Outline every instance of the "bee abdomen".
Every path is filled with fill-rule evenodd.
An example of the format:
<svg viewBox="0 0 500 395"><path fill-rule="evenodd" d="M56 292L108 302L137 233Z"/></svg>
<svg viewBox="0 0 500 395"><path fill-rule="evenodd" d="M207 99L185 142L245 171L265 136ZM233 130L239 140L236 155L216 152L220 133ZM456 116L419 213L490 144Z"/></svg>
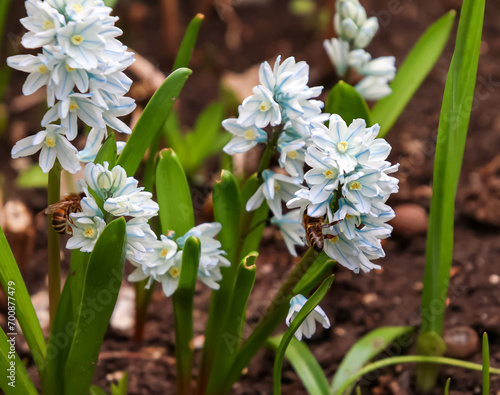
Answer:
<svg viewBox="0 0 500 395"><path fill-rule="evenodd" d="M57 211L52 214L52 225L54 229L57 233L63 234L66 233L67 222L66 219L66 215L64 210L60 210L62 211Z"/></svg>
<svg viewBox="0 0 500 395"><path fill-rule="evenodd" d="M316 252L320 252L323 251L324 245L324 237L322 231L322 229L318 227L311 227L308 229L307 236L307 241L310 247L312 247Z"/></svg>

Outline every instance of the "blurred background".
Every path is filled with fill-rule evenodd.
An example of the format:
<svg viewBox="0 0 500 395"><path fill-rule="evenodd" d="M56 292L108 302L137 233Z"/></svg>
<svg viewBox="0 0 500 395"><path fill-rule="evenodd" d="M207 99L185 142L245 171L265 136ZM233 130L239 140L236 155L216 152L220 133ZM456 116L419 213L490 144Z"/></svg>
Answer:
<svg viewBox="0 0 500 395"><path fill-rule="evenodd" d="M310 86L324 85L326 94L338 80L322 45L323 40L333 37L334 0L117 0L114 13L121 18L117 25L125 32L121 40L136 54L137 62L126 72L134 81L130 94L138 102L138 108L126 121L133 125L150 97L171 69L180 41L189 22L198 12L205 15L190 66L193 71L165 128L163 144L177 150L191 179L193 198L199 221L210 221L212 214L210 194L221 160L221 149L229 137L220 129L211 158L196 158L174 137L179 135L188 141L199 116L209 105L219 107L221 119L236 114L238 103L248 95L258 79L258 67L262 61L274 62L277 55L308 61L311 68ZM318 332L308 343L329 377L333 374L342 358L355 341L370 330L383 325L420 325L420 303L425 256L425 238L430 200L434 153L442 95L454 44L456 25L443 55L387 137L393 148L390 161L400 163L400 192L390 199L398 217L393 222L394 236L385 243L386 257L379 262L384 270L360 276L338 267L336 280L329 297L321 305L333 322L332 330ZM445 332L449 356L481 362L478 335L485 331L489 334L492 366L500 364L500 154L500 115L497 110L500 99L500 25L500 2L488 0L474 101L456 207L455 247ZM40 91L29 97L21 96L26 74L6 68L6 56L29 52L19 45L24 30L18 20L26 15L23 2L12 0L4 23L0 55L0 222L12 246L41 320L48 324L46 280L46 217L37 214L46 207L46 177L38 168L37 156L12 160L9 152L16 141L39 131L41 118L46 109L45 92ZM95 379L102 388L128 370L130 394L166 394L174 392L173 325L172 306L160 291L155 294L143 345L132 342L134 290L132 285L125 284L104 344ZM378 16L380 29L368 49L373 57L394 55L398 67L426 27L450 9L460 10L460 0L362 0L369 16ZM249 302L248 326L255 324L270 295L276 290L277 284L294 263L273 228L267 228L258 262L257 282ZM414 375L411 367L386 368L361 382L367 394L412 394ZM237 394L262 394L271 392L273 353L261 350L233 391ZM443 367L442 379L451 375L455 394L480 393L480 374ZM200 285L196 295L195 347L201 347L210 290ZM304 389L291 367L286 364L283 374L283 394L304 394ZM237 158L234 165L238 174L254 172L256 152ZM63 181L63 192L73 189L74 177L69 174ZM500 379L492 376L492 393L500 394ZM86 141L83 133L75 143L80 150ZM27 347L20 343L20 356L28 355ZM66 270L70 253L63 253ZM5 324L5 315L0 315L0 324ZM2 7L7 7L8 0L2 0ZM388 350L392 355L402 350ZM0 310L7 304L0 301Z"/></svg>

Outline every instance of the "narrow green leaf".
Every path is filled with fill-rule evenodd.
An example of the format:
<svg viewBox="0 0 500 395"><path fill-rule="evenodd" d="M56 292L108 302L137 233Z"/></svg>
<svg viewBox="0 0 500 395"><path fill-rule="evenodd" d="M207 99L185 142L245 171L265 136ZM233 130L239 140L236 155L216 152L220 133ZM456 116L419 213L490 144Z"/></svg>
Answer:
<svg viewBox="0 0 500 395"><path fill-rule="evenodd" d="M4 33L5 25L7 19L9 8L11 1L9 0L3 0L0 4L0 49L1 47L1 43L3 43L2 37L3 38Z"/></svg>
<svg viewBox="0 0 500 395"><path fill-rule="evenodd" d="M342 361L332 381L332 392L334 393L340 389L347 381L367 363L401 337L409 335L413 332L413 327L394 326L392 327L382 327L370 332L358 341L349 351Z"/></svg>
<svg viewBox="0 0 500 395"><path fill-rule="evenodd" d="M231 172L222 169L220 179L214 184L213 197L213 204L215 221L221 223L222 227L217 239L221 242L222 248L227 253L226 258L233 264L228 268L221 268L222 279L219 283L220 289L212 292L208 320L205 331L205 340L199 377L199 387L205 387L208 379L215 355L223 334L220 329L227 318L229 303L233 294L235 283L235 277L238 266L236 258L236 249L238 244L241 207L241 198L238 184Z"/></svg>
<svg viewBox="0 0 500 395"><path fill-rule="evenodd" d="M90 387L90 395L107 395L105 391L99 387L94 385Z"/></svg>
<svg viewBox="0 0 500 395"><path fill-rule="evenodd" d="M105 5L112 8L115 6L118 0L104 0Z"/></svg>
<svg viewBox="0 0 500 395"><path fill-rule="evenodd" d="M0 226L0 282L7 296L13 298L8 300L15 304L16 318L19 323L32 355L40 375L43 371L44 363L46 352L46 344L38 319L31 301L30 296L2 228Z"/></svg>
<svg viewBox="0 0 500 395"><path fill-rule="evenodd" d="M481 40L485 0L465 0L462 7L455 48L447 79L439 124L434 166L433 186L426 251L426 260L422 301L422 320L427 323L425 331L433 331L440 335L442 330L453 251L454 217L455 199L462 162L472 103L476 78Z"/></svg>
<svg viewBox="0 0 500 395"><path fill-rule="evenodd" d="M455 16L455 11L451 10L428 28L420 38L400 67L395 78L391 84L392 94L378 101L372 110L372 119L374 123L378 123L381 127L379 137L383 137L387 134L403 111L408 103L434 66L441 54L448 40Z"/></svg>
<svg viewBox="0 0 500 395"><path fill-rule="evenodd" d="M180 68L171 73L152 97L136 125L119 158L117 164L123 167L129 176L134 175L146 151L158 132L160 134L161 128L168 116L176 99L179 95L187 79L192 72L191 70L184 68Z"/></svg>
<svg viewBox="0 0 500 395"><path fill-rule="evenodd" d="M78 316L81 306L83 291L88 265L90 254L82 252L78 250L71 250L71 257L70 270L66 280L49 337L45 369L42 380L43 393L54 395L64 395L64 379L65 367L70 348L74 338Z"/></svg>
<svg viewBox="0 0 500 395"><path fill-rule="evenodd" d="M218 329L220 334L214 359L212 365L215 368L211 370L206 393L208 395L219 393L218 389L224 386L226 376L233 364L236 353L238 350L241 342L244 326L246 322L246 310L248 301L255 282L256 272L256 267L255 262L259 253L253 252L243 259L238 268L234 289L238 291L232 294L231 302L225 304L230 304L227 313Z"/></svg>
<svg viewBox="0 0 500 395"><path fill-rule="evenodd" d="M158 202L160 207L159 214L163 234L170 230L174 231L177 238L183 235L194 226L194 214L192 201L189 187L186 176L178 157L172 149L165 149L160 152L156 172L156 187Z"/></svg>
<svg viewBox="0 0 500 395"><path fill-rule="evenodd" d="M64 373L65 380L64 384L65 394L87 395L90 388L101 345L111 317L118 295L123 275L126 247L125 219L121 217L108 224L100 236L91 254L84 284L82 299L74 336L67 359Z"/></svg>
<svg viewBox="0 0 500 395"><path fill-rule="evenodd" d="M328 257L324 251L318 256L318 257L307 271L301 278L295 287L293 291L294 294L308 294L315 286L323 281L326 277L330 275L333 267L335 266L336 262L332 260Z"/></svg>
<svg viewBox="0 0 500 395"><path fill-rule="evenodd" d="M104 161L107 161L109 164L109 168L111 169L115 166L117 158L117 151L116 138L114 132L111 132L106 140L100 149L95 158L94 163L99 164L103 164Z"/></svg>
<svg viewBox="0 0 500 395"><path fill-rule="evenodd" d="M449 395L450 386L451 382L451 378L448 378L445 386L445 395Z"/></svg>
<svg viewBox="0 0 500 395"><path fill-rule="evenodd" d="M111 395L127 395L127 387L128 373L124 372L122 377L121 378L118 383L118 386L113 383L111 385Z"/></svg>
<svg viewBox="0 0 500 395"><path fill-rule="evenodd" d="M482 371L483 387L483 395L488 395L490 390L490 376L489 378L490 370L489 345L488 337L486 332L483 333L482 349L483 367Z"/></svg>
<svg viewBox="0 0 500 395"><path fill-rule="evenodd" d="M178 69L182 67L188 67L194 47L195 46L201 24L205 17L202 13L198 13L191 21L187 29L178 52L176 59L174 63L173 70Z"/></svg>
<svg viewBox="0 0 500 395"><path fill-rule="evenodd" d="M15 351L17 338L17 333L7 336L4 331L0 328L0 368L1 372L0 379L0 387L6 395L17 395L21 394L32 395L39 395L35 387L28 374L23 362Z"/></svg>
<svg viewBox="0 0 500 395"><path fill-rule="evenodd" d="M38 163L34 163L26 168L21 170L18 175L16 179L16 184L18 188L24 189L47 188L48 184L48 174L44 173L43 172Z"/></svg>
<svg viewBox="0 0 500 395"><path fill-rule="evenodd" d="M289 327L284 334L277 349L273 372L273 379L274 395L281 395L281 374L284 356L289 344L300 326L321 301L326 294L334 280L334 274L333 276L328 277L307 301L296 316L291 322Z"/></svg>
<svg viewBox="0 0 500 395"><path fill-rule="evenodd" d="M337 114L341 116L348 126L354 119L361 118L365 120L367 125L371 125L372 123L369 109L366 102L356 90L356 89L344 81L340 81L331 89L326 102L324 112L332 114Z"/></svg>
<svg viewBox="0 0 500 395"><path fill-rule="evenodd" d="M322 394L326 395L330 395L330 389L328 381L321 367L312 353L306 344L294 338L293 337L285 353L285 357L289 360L295 371L301 380L308 393L312 395L318 395ZM284 335L279 335L269 339L267 343L272 349L277 350Z"/></svg>
<svg viewBox="0 0 500 395"><path fill-rule="evenodd" d="M175 348L177 375L177 394L189 394L191 386L191 378L193 351L191 348L191 344L193 337L193 301L200 257L200 241L194 237L190 237L186 242L183 250L181 268L178 287L173 296L173 300L175 324L175 333L176 343Z"/></svg>

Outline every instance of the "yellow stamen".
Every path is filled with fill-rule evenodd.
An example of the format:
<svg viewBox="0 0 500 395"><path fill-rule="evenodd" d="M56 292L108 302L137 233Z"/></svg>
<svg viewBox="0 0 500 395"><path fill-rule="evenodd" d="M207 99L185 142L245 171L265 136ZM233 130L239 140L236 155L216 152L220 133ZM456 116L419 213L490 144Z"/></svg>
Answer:
<svg viewBox="0 0 500 395"><path fill-rule="evenodd" d="M73 35L75 36L71 37L71 40L74 45L81 45L79 44L83 43L84 39L81 35Z"/></svg>
<svg viewBox="0 0 500 395"><path fill-rule="evenodd" d="M163 248L160 253L160 257L165 258L169 252L169 249L167 248Z"/></svg>
<svg viewBox="0 0 500 395"><path fill-rule="evenodd" d="M79 109L78 103L74 100L72 100L70 101L69 110L70 112L74 112Z"/></svg>
<svg viewBox="0 0 500 395"><path fill-rule="evenodd" d="M83 7L79 4L74 4L73 7L74 10L78 13L82 11L83 9Z"/></svg>
<svg viewBox="0 0 500 395"><path fill-rule="evenodd" d="M170 268L169 270L169 274L173 277L175 278L179 276L180 272L179 268L178 268L174 266L175 267Z"/></svg>
<svg viewBox="0 0 500 395"><path fill-rule="evenodd" d="M261 112L265 112L269 110L271 106L272 105L268 102L264 101L260 104L259 108Z"/></svg>
<svg viewBox="0 0 500 395"><path fill-rule="evenodd" d="M56 146L56 139L53 137L46 137L45 140L45 144L48 148L52 148Z"/></svg>
<svg viewBox="0 0 500 395"><path fill-rule="evenodd" d="M95 238L95 233L96 233L95 229L89 226L87 227L85 227L83 234L84 237L89 238Z"/></svg>
<svg viewBox="0 0 500 395"><path fill-rule="evenodd" d="M45 74L45 73L49 72L49 70L46 65L42 64L43 65L40 65L38 69L41 74Z"/></svg>
<svg viewBox="0 0 500 395"><path fill-rule="evenodd" d="M354 182L349 185L349 189L354 190L360 190L362 189L362 185L357 181Z"/></svg>
<svg viewBox="0 0 500 395"><path fill-rule="evenodd" d="M292 151L291 151L287 153L288 154L286 155L292 159L296 159L298 156L298 154L296 150Z"/></svg>
<svg viewBox="0 0 500 395"><path fill-rule="evenodd" d="M74 72L75 70L75 68L73 68L66 64L65 67L68 72Z"/></svg>
<svg viewBox="0 0 500 395"><path fill-rule="evenodd" d="M280 190L281 188L279 184L277 183L275 183L274 188L276 192Z"/></svg>
<svg viewBox="0 0 500 395"><path fill-rule="evenodd" d="M251 140L252 141L256 139L257 137L255 133L250 129L249 129L245 131L244 135L247 140Z"/></svg>
<svg viewBox="0 0 500 395"><path fill-rule="evenodd" d="M333 179L335 177L335 173L331 170L327 170L323 173L325 176L325 178L329 179Z"/></svg>
<svg viewBox="0 0 500 395"><path fill-rule="evenodd" d="M348 149L348 142L346 141L340 141L337 146L339 151L339 152L343 153L347 151Z"/></svg>
<svg viewBox="0 0 500 395"><path fill-rule="evenodd" d="M55 28L55 25L53 21L48 19L46 20L45 20L42 26L42 29L45 30L50 30Z"/></svg>
<svg viewBox="0 0 500 395"><path fill-rule="evenodd" d="M340 237L336 236L331 235L331 236L326 239L328 240L332 243L337 243L339 239L339 238Z"/></svg>

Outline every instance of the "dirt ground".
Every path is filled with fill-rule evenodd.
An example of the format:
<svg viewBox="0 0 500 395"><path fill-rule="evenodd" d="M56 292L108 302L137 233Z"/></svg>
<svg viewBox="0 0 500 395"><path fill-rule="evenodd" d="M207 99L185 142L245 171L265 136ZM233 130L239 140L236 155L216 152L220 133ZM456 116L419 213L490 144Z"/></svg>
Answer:
<svg viewBox="0 0 500 395"><path fill-rule="evenodd" d="M500 281L499 275L500 237L500 167L497 156L500 143L500 115L496 112L500 98L500 70L497 63L500 50L500 3L490 0L487 5L477 84L456 207L455 246L449 300L446 312L445 331L466 325L479 335L488 331L492 366L500 366ZM328 23L326 31L314 30L315 24L290 13L287 0L246 0L235 7L236 21L226 13L208 7L191 65L194 72L180 98L180 109L183 123L192 124L197 114L211 101L217 99L219 79L225 71L240 73L265 60L273 60L279 54L307 61L311 66L311 84L331 87L336 78L322 47L322 40L332 34ZM366 333L378 327L388 325L412 325L419 329L419 310L425 259L425 234L411 228L412 216L396 228L394 237L385 244L386 258L379 260L384 270L358 276L341 267L335 269L336 279L328 296L321 305L333 323L331 330L319 330L308 343L328 377L332 377L348 349ZM456 27L442 57L387 137L393 148L390 160L401 164L400 191L391 201L393 207L410 204L429 210L435 139L443 91L454 42ZM175 393L175 373L173 316L171 302L157 290L152 304L143 345L135 344L129 335L110 330L103 345L101 358L96 370L95 383L109 389L109 380L118 377L116 372L127 371L129 375L129 393L133 395L168 394ZM409 49L426 27L450 9L459 9L461 1L362 0L369 15L377 15L381 23L380 31L369 48L373 56L395 55L399 66ZM118 24L126 32L123 41L166 73L172 65L172 57L160 31L161 19L158 0L120 0L115 13L122 18ZM277 233L270 229L265 232L259 259L255 288L249 302L248 323L254 324L272 289L285 277L293 263ZM15 187L16 167L9 155L12 144L21 137L12 128L0 138L0 171L3 175L4 199L21 199L35 214L46 206L44 190L24 191ZM385 369L362 381L364 394L415 394L415 366L406 365ZM248 371L234 387L234 394L271 394L273 353L262 349L250 365ZM44 287L46 248L45 223L37 217L37 233L34 254L22 269L30 292L35 293ZM450 394L481 394L481 373L442 367L436 394L442 394L446 378L452 377ZM209 303L209 290L199 285L195 300L196 313L195 336L202 335ZM10 126L22 120L28 134L36 132L43 108L38 107L10 114ZM285 364L283 372L283 393L289 395L306 393L290 364ZM25 14L22 4L14 4L7 27L10 49L14 46L21 28L17 20ZM20 93L24 76L14 72L5 100L8 106ZM200 8L194 0L181 3L182 28ZM228 24L240 33L241 44L231 49L235 36L225 37ZM500 394L500 377L492 376L491 394ZM477 346L466 360L481 363L481 351ZM217 168L217 160L211 160L201 173L207 175ZM207 195L213 180L206 176L203 195Z"/></svg>

